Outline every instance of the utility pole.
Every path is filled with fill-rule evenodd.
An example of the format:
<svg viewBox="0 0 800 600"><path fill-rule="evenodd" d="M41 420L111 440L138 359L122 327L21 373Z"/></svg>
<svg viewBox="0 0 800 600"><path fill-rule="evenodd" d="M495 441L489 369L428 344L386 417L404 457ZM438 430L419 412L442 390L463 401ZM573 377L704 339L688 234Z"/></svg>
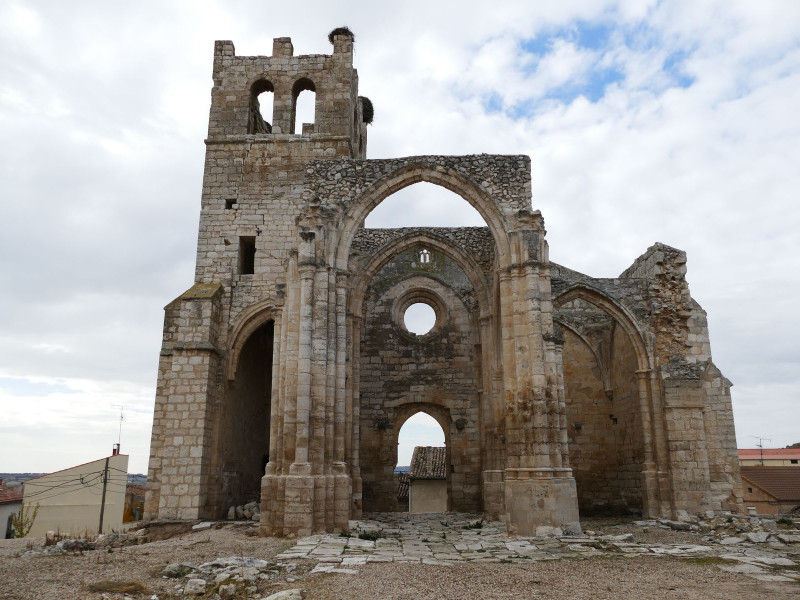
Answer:
<svg viewBox="0 0 800 600"><path fill-rule="evenodd" d="M106 457L103 478L103 488L102 492L98 534L103 534L103 524L105 504L108 477L109 457Z"/></svg>
<svg viewBox="0 0 800 600"><path fill-rule="evenodd" d="M760 450L760 460L761 466L764 466L763 453L763 442L764 440L769 441L771 441L771 439L758 436L749 436L759 440L759 442L757 446Z"/></svg>

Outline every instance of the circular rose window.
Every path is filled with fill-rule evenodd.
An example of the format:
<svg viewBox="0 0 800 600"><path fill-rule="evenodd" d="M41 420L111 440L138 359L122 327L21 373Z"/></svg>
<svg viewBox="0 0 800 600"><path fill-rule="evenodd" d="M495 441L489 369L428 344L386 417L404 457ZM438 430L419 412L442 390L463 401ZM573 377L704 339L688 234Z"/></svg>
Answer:
<svg viewBox="0 0 800 600"><path fill-rule="evenodd" d="M421 302L417 302L408 306L404 312L403 317L403 323L408 331L419 336L425 335L432 330L436 322L436 314L433 308L428 304Z"/></svg>

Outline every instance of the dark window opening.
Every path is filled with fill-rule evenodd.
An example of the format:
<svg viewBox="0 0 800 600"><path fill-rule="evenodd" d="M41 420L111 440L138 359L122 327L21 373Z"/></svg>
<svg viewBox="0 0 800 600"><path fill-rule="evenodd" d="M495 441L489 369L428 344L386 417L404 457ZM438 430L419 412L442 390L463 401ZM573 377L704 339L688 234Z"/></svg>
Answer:
<svg viewBox="0 0 800 600"><path fill-rule="evenodd" d="M239 252L239 273L244 275L249 274L254 274L255 258L256 247L255 244L255 237L249 236L240 237Z"/></svg>
<svg viewBox="0 0 800 600"><path fill-rule="evenodd" d="M748 487L748 493L752 493L753 492L753 488L752 487Z"/></svg>
<svg viewBox="0 0 800 600"><path fill-rule="evenodd" d="M790 459L790 464L798 464L798 459Z"/></svg>
<svg viewBox="0 0 800 600"><path fill-rule="evenodd" d="M226 199L225 202L225 210L229 210L234 208L234 204L236 204L236 200L234 199Z"/></svg>

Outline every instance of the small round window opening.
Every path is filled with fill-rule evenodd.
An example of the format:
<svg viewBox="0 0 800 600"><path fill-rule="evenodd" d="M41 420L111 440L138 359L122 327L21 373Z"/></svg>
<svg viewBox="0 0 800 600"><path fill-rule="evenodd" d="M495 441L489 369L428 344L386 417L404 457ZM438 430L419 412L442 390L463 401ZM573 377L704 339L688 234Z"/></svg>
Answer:
<svg viewBox="0 0 800 600"><path fill-rule="evenodd" d="M419 260L420 264L426 264L430 263L431 257L430 251L427 249L423 248L419 253Z"/></svg>
<svg viewBox="0 0 800 600"><path fill-rule="evenodd" d="M418 302L410 305L405 311L403 315L403 321L407 330L419 336L429 333L433 328L436 322L436 314L433 308L426 303Z"/></svg>

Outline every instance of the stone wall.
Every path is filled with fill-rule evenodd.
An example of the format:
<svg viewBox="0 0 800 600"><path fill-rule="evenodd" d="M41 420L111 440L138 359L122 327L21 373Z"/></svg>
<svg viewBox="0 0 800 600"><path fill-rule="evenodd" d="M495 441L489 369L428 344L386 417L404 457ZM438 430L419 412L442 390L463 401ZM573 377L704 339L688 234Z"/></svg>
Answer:
<svg viewBox="0 0 800 600"><path fill-rule="evenodd" d="M361 345L360 390L361 467L364 510L390 510L395 503L396 485L393 470L397 462L397 439L405 418L421 410L443 419L450 463L448 489L452 510L471 512L480 510L480 447L478 443L480 422L479 391L481 384L479 374L480 356L476 355L478 336L471 285L468 278L452 260L435 251L431 252L430 263L419 263L419 249L410 249L398 255L374 276L365 304L364 333ZM432 306L437 314L436 326L428 333L420 337L407 331L402 320L403 308L412 301L422 301Z"/></svg>

